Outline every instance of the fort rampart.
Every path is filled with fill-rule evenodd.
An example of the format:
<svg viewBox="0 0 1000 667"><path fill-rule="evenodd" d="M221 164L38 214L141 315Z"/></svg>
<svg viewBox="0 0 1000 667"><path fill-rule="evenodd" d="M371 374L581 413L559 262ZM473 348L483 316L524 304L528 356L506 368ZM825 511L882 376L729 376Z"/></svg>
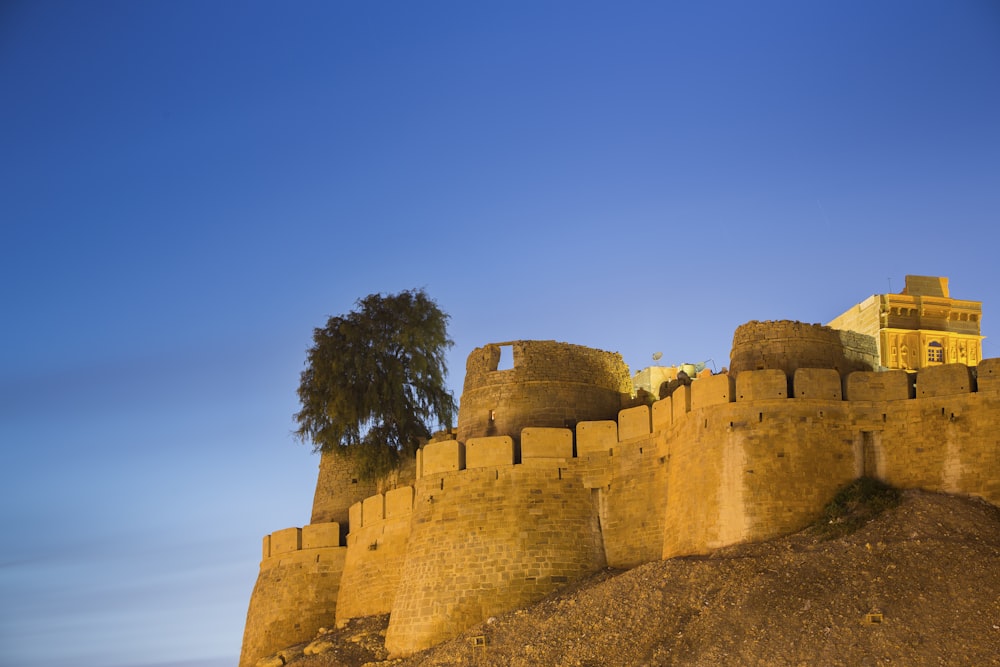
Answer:
<svg viewBox="0 0 1000 667"><path fill-rule="evenodd" d="M340 524L330 522L280 530L264 537L260 571L250 602L241 653L240 665L253 665L260 657L314 636L319 628L330 624L335 614L347 550L340 542Z"/></svg>
<svg viewBox="0 0 1000 667"><path fill-rule="evenodd" d="M897 486L977 496L1000 506L1000 359L990 359L973 368L954 363L912 372L841 371L831 368L762 368L702 378L651 405L621 409L611 418L578 421L573 428L524 424L517 435L477 436L430 443L417 454L413 484L367 498L350 506L347 547L312 547L331 550L329 570L318 572L319 560L300 563L283 555L307 554L311 549L274 548L288 543L287 530L271 535L248 615L242 666L290 643L310 639L318 624L391 611L386 643L392 654L404 655L438 643L496 614L523 606L605 565L626 568L661 558L702 553L733 543L767 539L799 530L815 520L839 487L865 474ZM275 583L275 567L281 567L282 585ZM295 635L287 618L301 625ZM335 582L337 563L344 576Z"/></svg>

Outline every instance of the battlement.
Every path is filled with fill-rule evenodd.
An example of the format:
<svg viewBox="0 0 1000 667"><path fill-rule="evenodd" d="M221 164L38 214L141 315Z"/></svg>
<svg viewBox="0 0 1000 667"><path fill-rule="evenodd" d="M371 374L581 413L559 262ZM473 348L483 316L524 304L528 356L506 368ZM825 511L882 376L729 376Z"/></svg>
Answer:
<svg viewBox="0 0 1000 667"><path fill-rule="evenodd" d="M262 539L262 562L267 562L299 551L341 547L340 525L334 521L329 523L310 524L303 527L293 527L273 532Z"/></svg>
<svg viewBox="0 0 1000 667"><path fill-rule="evenodd" d="M315 635L319 628L328 624L336 611L345 559L348 549L341 545L341 532L339 523L330 522L278 530L263 538L260 572L250 601L240 663L247 665L277 649L292 645Z"/></svg>
<svg viewBox="0 0 1000 667"><path fill-rule="evenodd" d="M350 507L350 531L347 538L347 550L335 618L337 625L342 626L352 618L389 613L399 584L407 547L414 499L414 486L403 486L366 498Z"/></svg>
<svg viewBox="0 0 1000 667"><path fill-rule="evenodd" d="M733 403L753 403L765 401L858 401L867 403L950 396L979 392L977 375L984 378L982 391L1000 392L1000 358L982 361L978 370L961 364L949 364L923 369L916 373L901 371L853 371L845 375L829 368L798 368L791 377L779 369L744 371L736 377L725 373L705 377L680 388L671 396L653 403L620 410L614 420L581 421L573 428L527 427L520 432L519 447L511 436L476 437L464 442L454 439L429 443L416 453L417 479L472 469L519 465L564 465L567 460L598 452L606 453L621 443L650 437L654 433L682 420L688 413ZM358 525L361 503L352 506L351 525ZM376 496L365 501L365 513L370 512L367 503L383 496Z"/></svg>

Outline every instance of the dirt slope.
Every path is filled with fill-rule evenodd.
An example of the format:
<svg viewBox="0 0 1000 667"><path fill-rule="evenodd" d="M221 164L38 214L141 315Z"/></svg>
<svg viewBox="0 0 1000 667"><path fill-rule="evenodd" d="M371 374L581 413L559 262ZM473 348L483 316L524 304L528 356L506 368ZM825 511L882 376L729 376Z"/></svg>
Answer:
<svg viewBox="0 0 1000 667"><path fill-rule="evenodd" d="M387 661L380 642L388 617L359 619L340 632L327 635L334 648L324 654L304 656L289 663L301 667L359 667L364 664L421 667L452 665L512 666L745 665L955 665L1000 665L1000 509L979 501L915 491L903 492L901 503L845 537L830 539L813 529L771 542L726 548L705 557L684 558L652 563L624 572L606 570L529 608L489 619L455 639L403 660ZM485 646L474 646L476 636L485 640Z"/></svg>

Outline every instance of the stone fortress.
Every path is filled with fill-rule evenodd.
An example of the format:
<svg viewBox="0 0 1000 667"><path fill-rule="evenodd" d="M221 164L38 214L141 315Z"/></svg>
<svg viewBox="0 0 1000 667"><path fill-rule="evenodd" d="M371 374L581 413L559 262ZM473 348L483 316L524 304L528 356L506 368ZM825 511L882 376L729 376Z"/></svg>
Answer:
<svg viewBox="0 0 1000 667"><path fill-rule="evenodd" d="M469 354L457 428L437 435L393 478L365 484L337 455L322 456L310 525L276 531L264 538L259 577L250 600L240 665L281 664L280 649L313 639L318 629L365 616L390 614L385 646L393 655L407 655L450 638L490 617L532 603L573 581L607 567L630 568L653 560L704 553L734 543L763 540L798 531L813 522L840 487L863 475L897 486L975 496L1000 506L1000 359L981 360L981 302L951 300L946 278L908 276L903 293L872 296L824 326L790 321L748 322L735 331L728 372L703 371L659 401L643 400L619 354L551 341L519 341L487 345ZM512 353L512 368L499 368L504 353Z"/></svg>

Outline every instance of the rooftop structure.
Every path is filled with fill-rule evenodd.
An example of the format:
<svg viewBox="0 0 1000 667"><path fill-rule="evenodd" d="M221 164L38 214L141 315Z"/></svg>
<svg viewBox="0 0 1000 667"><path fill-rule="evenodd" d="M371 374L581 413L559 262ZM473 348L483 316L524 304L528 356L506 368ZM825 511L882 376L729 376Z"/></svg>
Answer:
<svg viewBox="0 0 1000 667"><path fill-rule="evenodd" d="M976 366L982 358L981 329L982 302L952 299L949 292L948 277L906 275L904 289L898 294L886 294L874 295L857 304L829 322L829 327L862 333L875 338L881 365L886 368L913 371L941 364L954 363Z"/></svg>

